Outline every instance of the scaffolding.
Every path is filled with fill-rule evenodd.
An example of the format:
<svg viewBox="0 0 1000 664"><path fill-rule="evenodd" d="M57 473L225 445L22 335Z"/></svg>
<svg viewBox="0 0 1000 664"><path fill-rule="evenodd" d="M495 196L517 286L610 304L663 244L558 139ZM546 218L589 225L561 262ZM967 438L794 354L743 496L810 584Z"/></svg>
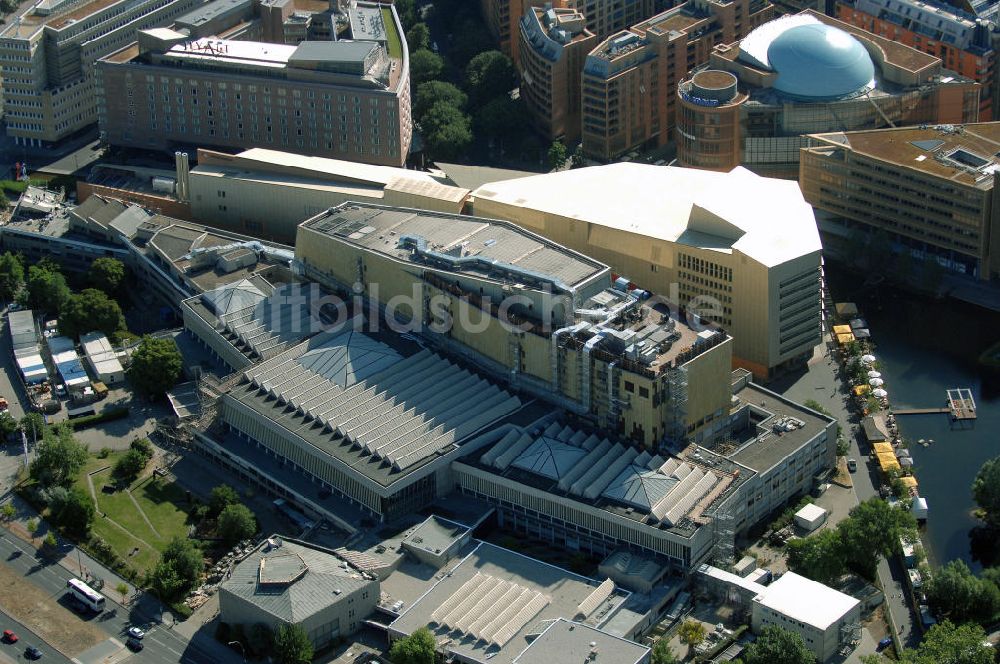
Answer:
<svg viewBox="0 0 1000 664"><path fill-rule="evenodd" d="M666 422L665 435L667 446L671 448L679 449L685 441L687 436L687 424L688 380L687 371L683 366L667 371L667 385L671 411Z"/></svg>

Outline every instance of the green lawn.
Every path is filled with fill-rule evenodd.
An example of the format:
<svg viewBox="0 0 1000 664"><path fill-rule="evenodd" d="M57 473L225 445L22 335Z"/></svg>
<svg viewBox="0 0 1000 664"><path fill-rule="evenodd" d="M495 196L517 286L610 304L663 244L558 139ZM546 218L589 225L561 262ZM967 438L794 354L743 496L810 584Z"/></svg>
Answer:
<svg viewBox="0 0 1000 664"><path fill-rule="evenodd" d="M400 36L396 28L391 8L382 8L382 15L383 21L386 31L389 58L402 59L402 44Z"/></svg>
<svg viewBox="0 0 1000 664"><path fill-rule="evenodd" d="M160 552L173 537L186 537L188 533L185 497L185 492L174 484L146 478L132 485L131 491L135 504L124 490L109 494L101 491L104 485L113 483L110 468L94 475L93 480L98 506L92 532L107 542L121 558L141 573L151 569L158 560ZM116 453L105 459L90 458L84 472L75 484L90 495L85 475L106 466L112 466L120 454ZM139 504L155 531L150 526L137 509L135 503ZM138 551L134 556L130 554L136 547ZM101 513L106 513L108 518L102 517Z"/></svg>

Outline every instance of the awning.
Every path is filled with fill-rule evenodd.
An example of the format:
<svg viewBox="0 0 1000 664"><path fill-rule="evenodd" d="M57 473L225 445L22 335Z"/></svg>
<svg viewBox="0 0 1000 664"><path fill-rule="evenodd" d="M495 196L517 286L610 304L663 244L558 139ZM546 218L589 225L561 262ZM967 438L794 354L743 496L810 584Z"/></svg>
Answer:
<svg viewBox="0 0 1000 664"><path fill-rule="evenodd" d="M898 457L898 461L901 467L912 467L914 464L912 458L908 457Z"/></svg>
<svg viewBox="0 0 1000 664"><path fill-rule="evenodd" d="M855 341L854 335L850 333L844 334L838 334L837 337L838 342L842 345L845 345Z"/></svg>
<svg viewBox="0 0 1000 664"><path fill-rule="evenodd" d="M855 329L867 328L868 326L867 322L864 319L858 318L850 321L850 328Z"/></svg>
<svg viewBox="0 0 1000 664"><path fill-rule="evenodd" d="M908 488L918 488L918 482L916 478L912 476L905 476L898 479Z"/></svg>
<svg viewBox="0 0 1000 664"><path fill-rule="evenodd" d="M835 303L835 310L838 316L845 318L853 317L858 315L858 309L855 303L847 302Z"/></svg>
<svg viewBox="0 0 1000 664"><path fill-rule="evenodd" d="M872 416L868 415L862 419L862 427L866 437L869 442L873 442L886 441L890 439L889 434L882 428L881 423Z"/></svg>
<svg viewBox="0 0 1000 664"><path fill-rule="evenodd" d="M871 391L871 387L868 385L858 385L853 388L854 395L858 396L862 396L866 394Z"/></svg>
<svg viewBox="0 0 1000 664"><path fill-rule="evenodd" d="M833 333L837 335L845 334L849 334L852 332L852 328L848 325L835 325L832 329Z"/></svg>
<svg viewBox="0 0 1000 664"><path fill-rule="evenodd" d="M877 457L880 467L883 472L888 472L894 470L899 470L900 466L895 456L892 452L885 452L877 454Z"/></svg>
<svg viewBox="0 0 1000 664"><path fill-rule="evenodd" d="M873 449L876 454L888 453L894 455L894 451L892 445L887 442L874 442L872 445Z"/></svg>
<svg viewBox="0 0 1000 664"><path fill-rule="evenodd" d="M871 334L869 328L860 328L853 331L854 334L857 339L866 339L871 338Z"/></svg>

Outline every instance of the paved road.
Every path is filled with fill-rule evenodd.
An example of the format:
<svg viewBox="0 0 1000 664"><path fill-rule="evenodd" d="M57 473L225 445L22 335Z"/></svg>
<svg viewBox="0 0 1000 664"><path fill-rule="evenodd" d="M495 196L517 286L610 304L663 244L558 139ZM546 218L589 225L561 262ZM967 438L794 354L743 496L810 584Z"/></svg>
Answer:
<svg viewBox="0 0 1000 664"><path fill-rule="evenodd" d="M46 593L57 600L65 594L66 581L73 576L61 565L37 559L37 552L29 545L9 533L5 532L0 535L0 560L22 574ZM140 655L131 655L131 659L158 664L174 664L178 662L197 664L215 664L220 660L213 651L212 656L204 654L201 649L191 646L183 636L161 624L153 624L144 640L145 648ZM108 610L104 614L89 619L110 636L125 642L125 632L131 624L147 624L146 615L132 615L139 613L134 607L131 611L114 602L110 598L106 601Z"/></svg>
<svg viewBox="0 0 1000 664"><path fill-rule="evenodd" d="M850 451L847 455L858 460L858 471L852 475L856 500L860 502L878 495L878 487L881 483L878 469L860 449L858 437L854 432L860 419L849 407L849 397L839 372L839 364L828 357L826 345L819 345L808 365L807 371L775 382L770 388L796 401L815 400L841 422L845 437L850 440ZM920 640L919 620L907 599L907 586L904 580L905 572L897 557L889 561L881 559L877 567L879 579L885 594L885 602L903 644L908 647L914 647Z"/></svg>
<svg viewBox="0 0 1000 664"><path fill-rule="evenodd" d="M0 643L0 663L6 664L13 662L30 661L24 654L25 649L30 645L36 645L43 653L43 662L56 662L62 664L71 664L70 660L57 651L47 646L40 637L24 625L16 621L6 613L0 610L0 629L5 630L9 629L15 632L20 638L16 644Z"/></svg>

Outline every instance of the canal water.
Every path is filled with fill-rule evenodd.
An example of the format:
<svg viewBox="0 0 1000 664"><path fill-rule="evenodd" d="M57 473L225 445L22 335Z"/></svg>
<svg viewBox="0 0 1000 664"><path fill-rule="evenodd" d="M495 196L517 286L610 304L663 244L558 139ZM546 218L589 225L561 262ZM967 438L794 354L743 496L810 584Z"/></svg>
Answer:
<svg viewBox="0 0 1000 664"><path fill-rule="evenodd" d="M977 569L985 564L1000 564L1000 560L994 560L1000 546L984 537L972 512L975 506L970 487L982 463L1000 454L1000 374L983 369L976 363L980 353L1000 338L1000 315L954 301L939 302L898 292L889 287L863 287L840 266L827 264L827 275L834 301L855 301L870 325L893 409L944 407L947 388L971 388L978 407L978 419L973 423L952 423L948 414L898 416L897 421L902 436L909 442L921 493L929 502L929 516L924 539L932 562L937 564L961 558ZM919 439L935 441L926 447L916 444Z"/></svg>

